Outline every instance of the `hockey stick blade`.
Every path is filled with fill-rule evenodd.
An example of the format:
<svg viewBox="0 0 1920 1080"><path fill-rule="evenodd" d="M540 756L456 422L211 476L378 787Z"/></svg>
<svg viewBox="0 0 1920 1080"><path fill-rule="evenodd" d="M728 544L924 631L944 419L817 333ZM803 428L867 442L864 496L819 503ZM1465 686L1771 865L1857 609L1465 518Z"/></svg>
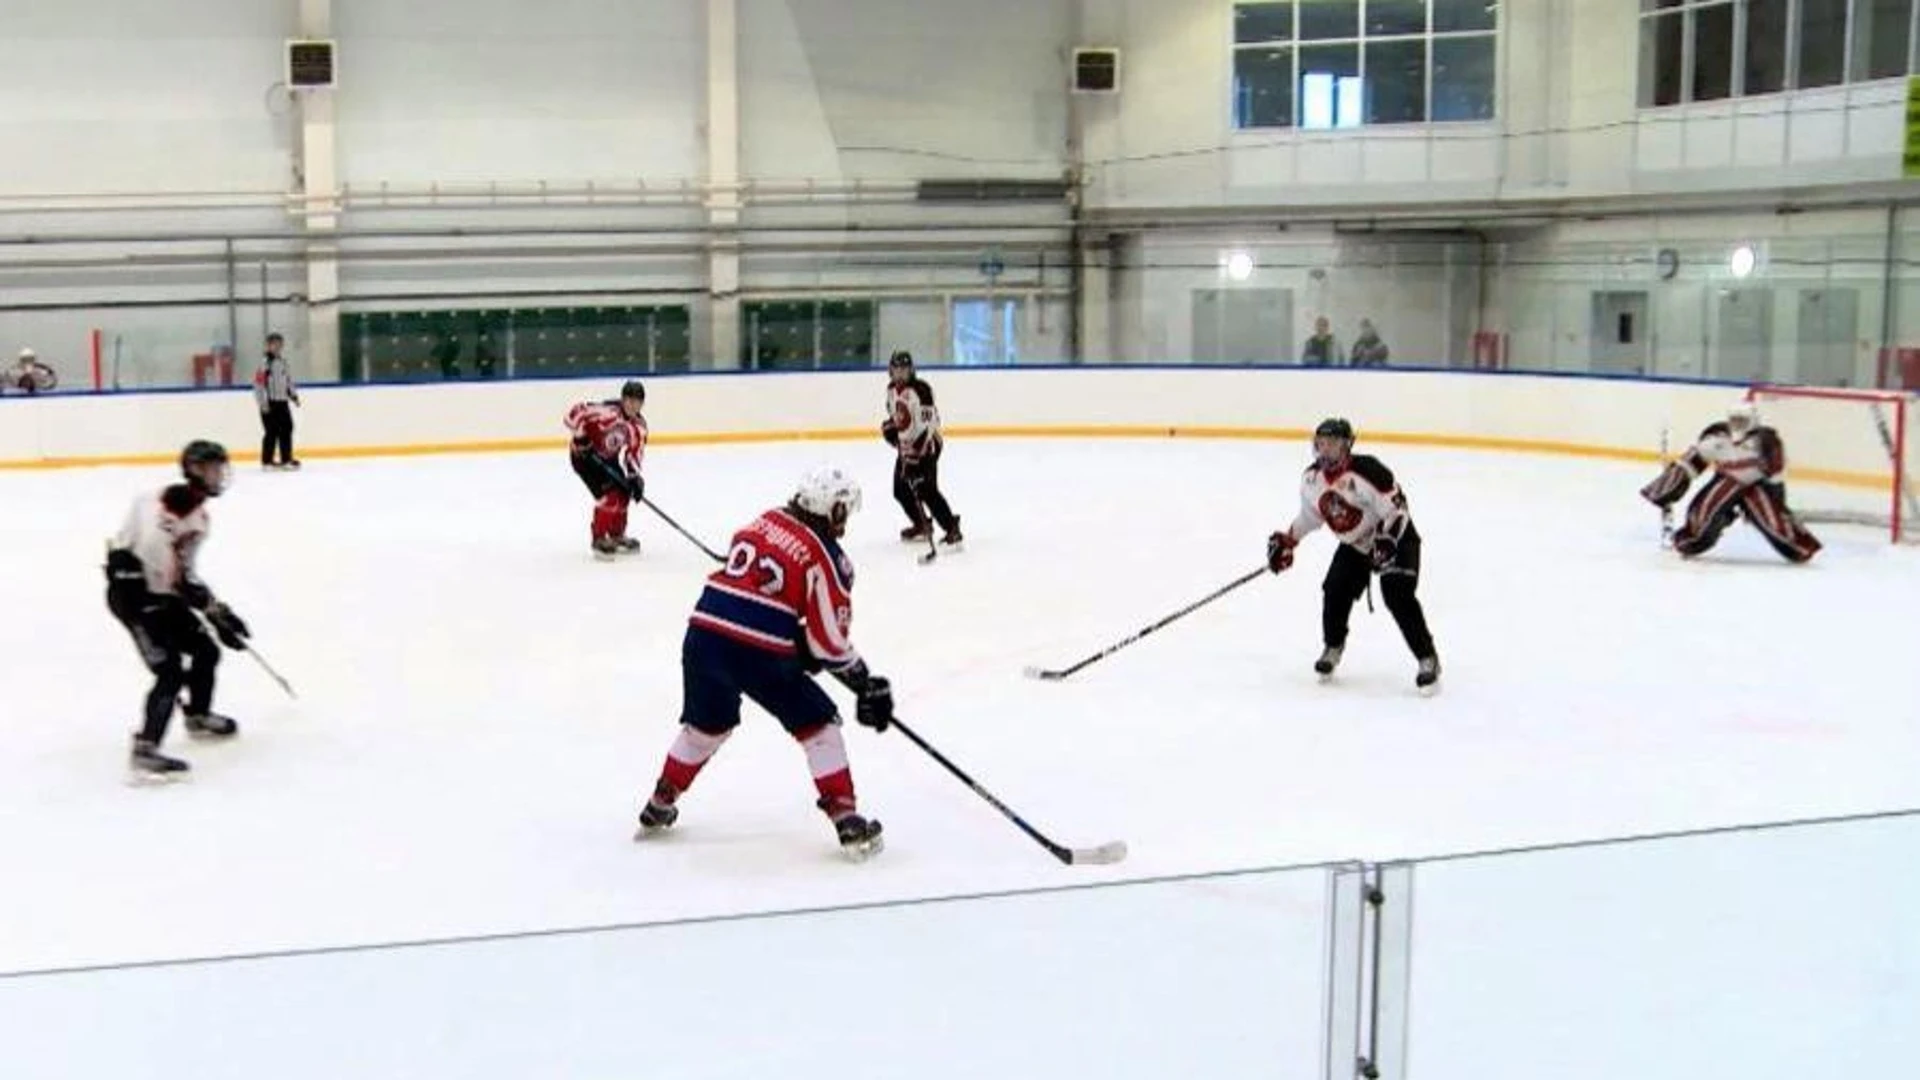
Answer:
<svg viewBox="0 0 1920 1080"><path fill-rule="evenodd" d="M1111 841L1092 848L1062 848L1054 852L1064 863L1071 865L1105 865L1116 864L1124 860L1129 852L1125 841Z"/></svg>
<svg viewBox="0 0 1920 1080"><path fill-rule="evenodd" d="M1029 666L1024 669L1023 673L1026 677L1043 681L1058 681L1066 677L1066 671L1042 669L1036 666Z"/></svg>

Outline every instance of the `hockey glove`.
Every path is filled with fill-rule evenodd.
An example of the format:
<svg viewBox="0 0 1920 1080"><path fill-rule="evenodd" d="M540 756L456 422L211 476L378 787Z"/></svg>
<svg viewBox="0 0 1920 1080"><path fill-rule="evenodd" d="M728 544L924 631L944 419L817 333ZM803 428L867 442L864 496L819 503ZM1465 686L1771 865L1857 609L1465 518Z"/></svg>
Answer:
<svg viewBox="0 0 1920 1080"><path fill-rule="evenodd" d="M178 587L178 596L193 610L206 611L213 603L213 598L209 588L202 582L192 579L184 579Z"/></svg>
<svg viewBox="0 0 1920 1080"><path fill-rule="evenodd" d="M889 446L897 448L899 444L899 430L890 418L881 425L881 432L884 440Z"/></svg>
<svg viewBox="0 0 1920 1080"><path fill-rule="evenodd" d="M639 502L644 499L645 491L645 481L638 473L625 478L625 487L631 502Z"/></svg>
<svg viewBox="0 0 1920 1080"><path fill-rule="evenodd" d="M860 725L868 727L878 732L885 732L894 720L894 704L889 680L883 677L873 676L868 679L866 688L859 693L856 708L856 720Z"/></svg>
<svg viewBox="0 0 1920 1080"><path fill-rule="evenodd" d="M1287 531L1279 531L1270 535L1267 545L1267 565L1270 572L1277 574L1293 566L1297 541Z"/></svg>
<svg viewBox="0 0 1920 1080"><path fill-rule="evenodd" d="M247 647L247 639L250 635L250 629L242 619L223 603L216 603L208 610L208 620L212 625L221 644L231 650L240 651Z"/></svg>

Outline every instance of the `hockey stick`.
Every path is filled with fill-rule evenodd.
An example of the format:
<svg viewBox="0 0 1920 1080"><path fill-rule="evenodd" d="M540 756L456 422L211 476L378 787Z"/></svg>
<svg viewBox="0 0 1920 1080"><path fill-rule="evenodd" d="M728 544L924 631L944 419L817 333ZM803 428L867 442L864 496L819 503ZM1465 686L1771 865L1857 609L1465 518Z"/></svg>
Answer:
<svg viewBox="0 0 1920 1080"><path fill-rule="evenodd" d="M927 541L928 549L925 554L917 557L917 562L921 565L928 565L937 559L938 553L933 532L932 524L930 520L927 529ZM911 479L909 484L916 500L924 505L925 501L921 494L923 481L919 479Z"/></svg>
<svg viewBox="0 0 1920 1080"><path fill-rule="evenodd" d="M1660 541L1663 549L1671 549L1674 530L1672 505L1669 503L1660 507ZM1660 437L1659 453L1663 468L1669 464L1669 429L1663 426Z"/></svg>
<svg viewBox="0 0 1920 1080"><path fill-rule="evenodd" d="M640 501L670 526L698 548L710 558L717 562L726 563L726 558L711 549L648 499L642 497Z"/></svg>
<svg viewBox="0 0 1920 1080"><path fill-rule="evenodd" d="M1072 848L1059 844L1041 833L896 717L891 725L1007 818L1022 831L1063 863L1069 865L1118 863L1126 857L1127 847L1123 841L1112 841L1090 848Z"/></svg>
<svg viewBox="0 0 1920 1080"><path fill-rule="evenodd" d="M254 649L249 641L242 637L241 651L246 653L277 683L290 699L298 700L298 695L288 681L269 664L267 660ZM199 609L191 609L208 630L218 636L218 631L207 614Z"/></svg>
<svg viewBox="0 0 1920 1080"><path fill-rule="evenodd" d="M1117 652L1186 615L1249 583L1268 571L1264 565L1245 574L1197 601L1149 625L1128 637L1063 669L1044 669L1029 667L1024 670L1025 676L1046 681L1060 681L1100 660Z"/></svg>

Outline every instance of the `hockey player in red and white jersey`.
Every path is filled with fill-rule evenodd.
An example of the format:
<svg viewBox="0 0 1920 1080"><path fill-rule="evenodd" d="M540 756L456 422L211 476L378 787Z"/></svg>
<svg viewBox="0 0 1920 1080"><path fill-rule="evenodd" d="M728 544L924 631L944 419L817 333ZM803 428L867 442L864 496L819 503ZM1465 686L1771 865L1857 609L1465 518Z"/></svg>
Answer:
<svg viewBox="0 0 1920 1080"><path fill-rule="evenodd" d="M881 850L881 823L860 815L836 706L810 675L824 668L857 696L856 722L883 733L893 722L893 699L888 679L872 674L851 641L853 566L839 544L850 516L861 504L859 485L837 468L810 471L785 506L765 512L734 535L726 564L709 577L691 615L682 645L683 703L680 729L639 818L639 839L672 826L678 818L678 801L738 724L743 695L773 715L804 750L818 797L816 803L833 824L844 853L857 861Z"/></svg>
<svg viewBox="0 0 1920 1080"><path fill-rule="evenodd" d="M194 440L183 449L180 460L182 481L136 498L109 546L105 564L108 609L129 633L155 680L145 699L143 724L134 738L129 766L139 778L169 779L189 771L188 763L159 752L183 690L186 730L197 738L228 738L238 733L236 721L211 711L220 651L201 620L211 626L220 644L232 649L245 649L250 632L245 622L211 592L197 574L194 561L210 527L205 503L226 491L231 464L224 446L207 440Z"/></svg>
<svg viewBox="0 0 1920 1080"><path fill-rule="evenodd" d="M578 403L568 410L564 422L571 434L570 459L574 471L596 500L590 529L591 545L595 557L607 561L622 553L638 553L640 542L626 534L629 505L644 498L645 488L641 467L649 430L642 414L645 398L644 385L636 379L625 382L618 400Z"/></svg>
<svg viewBox="0 0 1920 1080"><path fill-rule="evenodd" d="M959 520L940 489L938 470L945 444L931 386L917 375L911 353L899 349L889 360L889 382L886 393L887 416L882 425L883 439L897 451L892 494L909 518L909 526L899 534L906 541L925 540L930 532L928 515L942 528L941 544L953 547L964 543Z"/></svg>
<svg viewBox="0 0 1920 1080"><path fill-rule="evenodd" d="M1699 555L1712 548L1736 517L1745 516L1781 556L1794 563L1808 562L1823 546L1797 519L1788 507L1782 475L1786 465L1784 443L1776 430L1761 423L1754 405L1743 401L1730 408L1727 421L1710 424L1682 457L1666 465L1658 478L1640 490L1643 497L1665 511L1685 495L1695 478L1708 471L1713 477L1694 497L1687 508L1686 520L1671 539L1675 551L1688 558Z"/></svg>
<svg viewBox="0 0 1920 1080"><path fill-rule="evenodd" d="M1406 499L1388 468L1373 456L1352 454L1354 431L1345 419L1325 419L1314 432L1315 461L1302 474L1300 510L1291 526L1268 537L1268 568L1276 574L1292 566L1296 546L1307 535L1324 524L1340 540L1323 583L1323 653L1313 667L1323 679L1330 677L1341 660L1348 635L1351 609L1369 586L1372 573L1380 574L1382 598L1418 663L1415 683L1423 691L1430 691L1438 681L1441 667L1417 592L1422 540L1410 517Z"/></svg>

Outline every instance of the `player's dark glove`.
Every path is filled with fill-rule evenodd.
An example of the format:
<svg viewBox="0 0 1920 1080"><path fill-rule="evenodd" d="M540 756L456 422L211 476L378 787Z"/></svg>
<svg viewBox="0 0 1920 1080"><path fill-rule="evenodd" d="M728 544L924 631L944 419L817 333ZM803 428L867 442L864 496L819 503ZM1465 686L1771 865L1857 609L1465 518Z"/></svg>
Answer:
<svg viewBox="0 0 1920 1080"><path fill-rule="evenodd" d="M242 650L246 648L250 630L246 623L224 603L215 603L208 611L208 619L222 645L231 650Z"/></svg>
<svg viewBox="0 0 1920 1080"><path fill-rule="evenodd" d="M1393 565L1398 553L1399 547L1397 540L1383 531L1377 531L1372 541L1371 550L1371 560L1374 570L1383 572Z"/></svg>
<svg viewBox="0 0 1920 1080"><path fill-rule="evenodd" d="M1270 535L1267 544L1267 566L1270 572L1277 574L1293 566L1297 541L1287 531L1278 531Z"/></svg>
<svg viewBox="0 0 1920 1080"><path fill-rule="evenodd" d="M890 446L897 448L900 440L898 428L890 418L881 425L881 431L884 441Z"/></svg>
<svg viewBox="0 0 1920 1080"><path fill-rule="evenodd" d="M638 473L625 478L625 487L631 502L638 502L644 500L645 490L645 481Z"/></svg>
<svg viewBox="0 0 1920 1080"><path fill-rule="evenodd" d="M202 582L192 579L182 580L178 588L178 594L182 601L195 610L206 611L213 603L213 598L209 588Z"/></svg>
<svg viewBox="0 0 1920 1080"><path fill-rule="evenodd" d="M883 677L870 676L865 688L859 693L856 708L856 720L860 725L868 727L878 732L885 732L894 720L894 703L889 680Z"/></svg>

